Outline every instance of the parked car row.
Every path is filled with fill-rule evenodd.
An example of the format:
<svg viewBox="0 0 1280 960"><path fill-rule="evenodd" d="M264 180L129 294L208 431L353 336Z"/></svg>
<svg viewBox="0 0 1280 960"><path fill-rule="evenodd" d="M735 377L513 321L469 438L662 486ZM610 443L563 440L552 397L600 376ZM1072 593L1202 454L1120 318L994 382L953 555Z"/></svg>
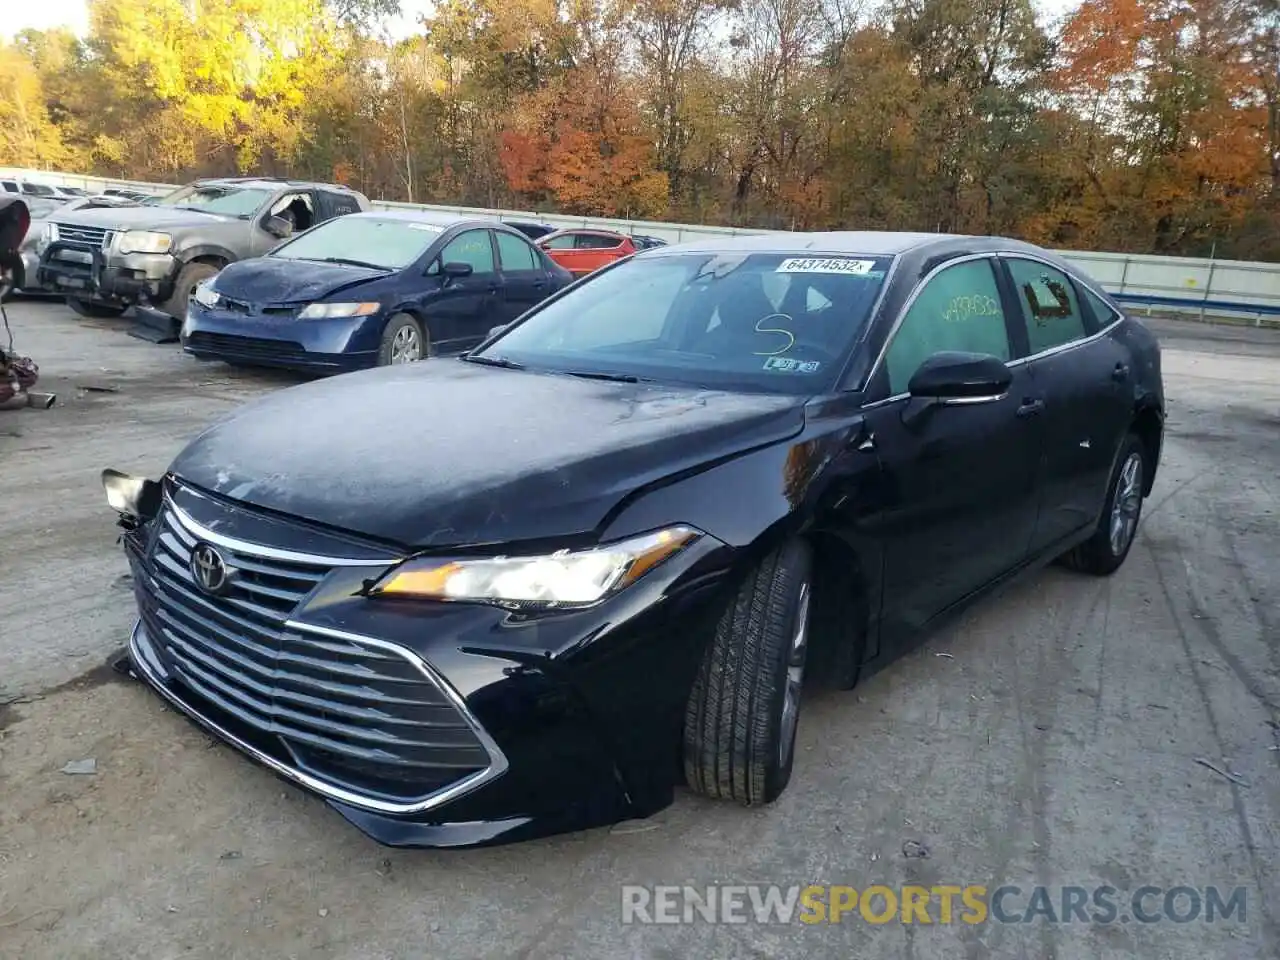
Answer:
<svg viewBox="0 0 1280 960"><path fill-rule="evenodd" d="M534 220L502 221L406 210L374 211L365 195L344 186L280 178L234 177L200 180L146 203L121 191L56 205L52 198L32 197L33 224L24 243L21 271L6 279L10 290L60 293L74 312L91 317L117 317L134 305L172 325L186 352L201 359L332 373L464 352L501 326L581 277L642 250L664 245L659 238L588 229L562 229Z"/></svg>

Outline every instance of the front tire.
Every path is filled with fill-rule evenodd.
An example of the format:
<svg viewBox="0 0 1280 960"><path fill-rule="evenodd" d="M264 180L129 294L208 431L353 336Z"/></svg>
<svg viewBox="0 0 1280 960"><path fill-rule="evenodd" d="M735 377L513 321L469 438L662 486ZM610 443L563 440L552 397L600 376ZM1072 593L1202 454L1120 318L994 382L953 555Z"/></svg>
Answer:
<svg viewBox="0 0 1280 960"><path fill-rule="evenodd" d="M158 305L158 309L169 316L181 322L186 318L188 302L196 286L203 281L217 275L220 269L213 264L201 262L194 262L183 265L174 281L173 289L170 297Z"/></svg>
<svg viewBox="0 0 1280 960"><path fill-rule="evenodd" d="M771 803L784 791L791 774L808 642L812 557L808 544L794 540L768 555L747 577L722 614L695 679L686 708L683 750L686 781L693 790L712 798L733 800L746 806Z"/></svg>
<svg viewBox="0 0 1280 960"><path fill-rule="evenodd" d="M431 348L430 339L419 320L407 314L396 314L389 319L384 330L378 354L378 365L383 366L410 363L430 357Z"/></svg>
<svg viewBox="0 0 1280 960"><path fill-rule="evenodd" d="M1123 443L1108 489L1107 499L1096 529L1091 538L1062 556L1063 563L1071 569L1097 576L1107 576L1118 570L1126 558L1134 540L1141 515L1145 484L1148 468L1146 447L1136 434L1130 433Z"/></svg>
<svg viewBox="0 0 1280 960"><path fill-rule="evenodd" d="M76 298L66 298L66 304L73 312L82 317L97 319L113 318L121 316L127 308L123 306L118 306L93 302Z"/></svg>

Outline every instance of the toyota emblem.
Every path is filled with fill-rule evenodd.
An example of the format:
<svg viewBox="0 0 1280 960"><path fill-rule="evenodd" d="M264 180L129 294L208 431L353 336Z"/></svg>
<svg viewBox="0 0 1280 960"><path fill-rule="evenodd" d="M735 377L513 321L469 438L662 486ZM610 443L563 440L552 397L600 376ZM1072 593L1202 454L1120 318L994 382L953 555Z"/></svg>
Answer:
<svg viewBox="0 0 1280 960"><path fill-rule="evenodd" d="M229 571L221 554L212 546L206 543L198 543L191 552L190 569L196 583L203 592L216 596L226 588L229 578Z"/></svg>

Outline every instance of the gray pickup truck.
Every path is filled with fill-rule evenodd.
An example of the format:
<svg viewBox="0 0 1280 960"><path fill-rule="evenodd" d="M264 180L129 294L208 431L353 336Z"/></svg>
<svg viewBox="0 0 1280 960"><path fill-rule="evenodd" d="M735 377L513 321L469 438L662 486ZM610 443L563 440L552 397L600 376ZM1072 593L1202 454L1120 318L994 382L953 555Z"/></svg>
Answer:
<svg viewBox="0 0 1280 960"><path fill-rule="evenodd" d="M69 306L82 316L115 317L134 304L153 306L176 320L184 317L188 300L196 285L233 261L264 255L285 238L335 216L371 209L366 196L343 186L270 178L226 178L201 180L173 191L154 204L51 214L39 239L38 286L65 295Z"/></svg>

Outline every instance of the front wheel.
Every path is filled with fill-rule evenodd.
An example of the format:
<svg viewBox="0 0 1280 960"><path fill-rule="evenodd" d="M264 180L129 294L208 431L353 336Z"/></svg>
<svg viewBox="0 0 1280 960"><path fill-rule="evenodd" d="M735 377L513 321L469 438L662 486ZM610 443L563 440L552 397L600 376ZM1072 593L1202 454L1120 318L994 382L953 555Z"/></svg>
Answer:
<svg viewBox="0 0 1280 960"><path fill-rule="evenodd" d="M157 306L164 313L180 322L187 316L188 303L197 285L206 280L217 275L220 268L213 264L205 262L194 262L183 265L174 281L173 289L169 298Z"/></svg>
<svg viewBox="0 0 1280 960"><path fill-rule="evenodd" d="M1090 539L1069 551L1062 559L1069 568L1094 575L1105 576L1115 572L1124 562L1135 538L1141 514L1148 466L1146 448L1137 434L1129 434L1123 443L1109 487L1106 501L1098 525Z"/></svg>
<svg viewBox="0 0 1280 960"><path fill-rule="evenodd" d="M753 569L723 612L697 674L686 708L683 751L686 780L692 789L707 796L752 805L770 803L780 795L790 780L808 645L812 554L806 543L794 540L773 552Z"/></svg>
<svg viewBox="0 0 1280 960"><path fill-rule="evenodd" d="M418 361L430 356L430 340L421 323L414 317L407 314L397 314L389 319L383 333L378 354L378 366L406 364Z"/></svg>

